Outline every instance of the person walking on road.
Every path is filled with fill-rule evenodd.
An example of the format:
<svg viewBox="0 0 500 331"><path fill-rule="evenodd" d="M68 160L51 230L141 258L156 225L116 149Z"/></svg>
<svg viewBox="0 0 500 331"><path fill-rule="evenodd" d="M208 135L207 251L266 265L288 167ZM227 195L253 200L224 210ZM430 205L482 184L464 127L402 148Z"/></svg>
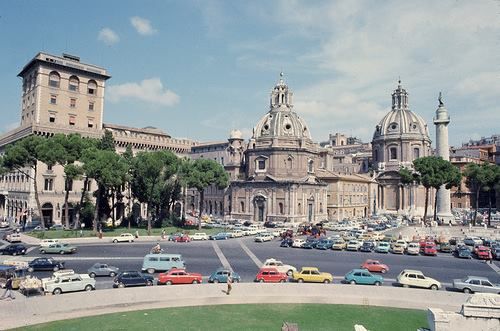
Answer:
<svg viewBox="0 0 500 331"><path fill-rule="evenodd" d="M15 298L12 291L12 276L9 275L6 281L5 287L5 291L1 297L0 298L1 301L7 297L11 298L13 301ZM8 292L8 296L7 294Z"/></svg>
<svg viewBox="0 0 500 331"><path fill-rule="evenodd" d="M227 277L227 289L226 294L229 295L232 289L232 283L233 281L231 273L229 273Z"/></svg>

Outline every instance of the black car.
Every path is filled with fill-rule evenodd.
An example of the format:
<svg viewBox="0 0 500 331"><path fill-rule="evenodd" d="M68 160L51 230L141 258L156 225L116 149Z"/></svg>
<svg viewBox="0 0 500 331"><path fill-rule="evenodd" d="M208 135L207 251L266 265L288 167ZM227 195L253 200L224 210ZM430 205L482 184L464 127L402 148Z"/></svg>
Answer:
<svg viewBox="0 0 500 331"><path fill-rule="evenodd" d="M293 243L293 239L291 238L286 238L281 241L280 247L291 247Z"/></svg>
<svg viewBox="0 0 500 331"><path fill-rule="evenodd" d="M359 251L364 252L372 252L374 249L374 244L371 242L364 242L360 248L359 247Z"/></svg>
<svg viewBox="0 0 500 331"><path fill-rule="evenodd" d="M20 244L11 244L2 249L0 249L0 254L5 255L5 254L17 256L15 255L22 255L26 254L27 249L24 245Z"/></svg>
<svg viewBox="0 0 500 331"><path fill-rule="evenodd" d="M306 249L311 249L316 247L316 246L319 242L319 240L314 237L311 237L307 238L305 243L300 247Z"/></svg>
<svg viewBox="0 0 500 331"><path fill-rule="evenodd" d="M57 261L52 258L37 258L28 263L28 272L47 270L57 271L61 269L64 269L64 262L60 261Z"/></svg>
<svg viewBox="0 0 500 331"><path fill-rule="evenodd" d="M137 271L124 271L114 278L113 287L123 288L129 286L152 286L154 281L154 277L148 274L144 274Z"/></svg>

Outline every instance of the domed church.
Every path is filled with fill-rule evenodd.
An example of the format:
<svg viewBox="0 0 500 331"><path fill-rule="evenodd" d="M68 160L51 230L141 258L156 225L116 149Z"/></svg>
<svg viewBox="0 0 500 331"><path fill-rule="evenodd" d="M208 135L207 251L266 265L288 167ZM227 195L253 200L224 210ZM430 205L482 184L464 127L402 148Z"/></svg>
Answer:
<svg viewBox="0 0 500 331"><path fill-rule="evenodd" d="M431 155L431 142L427 125L421 117L410 110L408 94L399 81L397 89L392 92L392 108L376 126L372 142L372 150L373 164L378 184L377 200L378 213L394 213L412 216L423 216L425 200L425 190L422 186L412 185L403 185L399 173L401 167L411 168L413 160ZM429 210L434 199L429 198Z"/></svg>
<svg viewBox="0 0 500 331"><path fill-rule="evenodd" d="M244 162L239 174L232 180L226 195L231 217L259 222L268 221L297 222L310 222L327 218L327 184L318 179L316 173L319 157L319 146L312 141L308 126L305 122L293 109L293 94L284 81L282 73L280 79L271 92L269 110L258 122L254 128L252 136L245 151Z"/></svg>

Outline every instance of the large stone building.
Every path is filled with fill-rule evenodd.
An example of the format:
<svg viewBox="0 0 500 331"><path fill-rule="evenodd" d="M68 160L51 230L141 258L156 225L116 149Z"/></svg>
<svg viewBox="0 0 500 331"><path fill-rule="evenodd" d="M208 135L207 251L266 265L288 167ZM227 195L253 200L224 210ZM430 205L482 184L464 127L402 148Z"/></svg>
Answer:
<svg viewBox="0 0 500 331"><path fill-rule="evenodd" d="M402 185L399 173L401 167L411 168L414 160L420 157L431 156L431 142L426 122L418 115L409 109L409 93L404 89L399 81L398 87L392 94L392 108L376 126L372 141L373 165L376 172L376 180L379 184L377 196L379 212L395 213L411 216L424 216L425 189L421 186L413 185ZM429 206L432 211L432 197Z"/></svg>
<svg viewBox="0 0 500 331"><path fill-rule="evenodd" d="M178 155L188 155L195 142L185 139L176 139L165 133L152 127L141 129L103 123L105 84L110 77L105 69L94 65L81 62L78 57L65 54L61 57L39 52L21 71L18 76L22 78L22 87L20 123L19 127L0 136L0 154L4 152L6 146L30 135L50 136L59 133L77 133L85 137L101 138L105 130L112 131L118 153L124 150L129 144L134 151L164 149L172 151ZM28 221L38 213L34 197L33 171L28 168L0 176L0 217L15 220L26 217ZM39 162L38 167L37 183L43 216L48 225L64 221L64 171L62 166L58 165L51 167ZM70 219L73 215L72 208L80 199L83 181L77 180L72 185L69 197ZM96 186L91 180L87 189L91 192ZM142 217L146 216L143 208Z"/></svg>

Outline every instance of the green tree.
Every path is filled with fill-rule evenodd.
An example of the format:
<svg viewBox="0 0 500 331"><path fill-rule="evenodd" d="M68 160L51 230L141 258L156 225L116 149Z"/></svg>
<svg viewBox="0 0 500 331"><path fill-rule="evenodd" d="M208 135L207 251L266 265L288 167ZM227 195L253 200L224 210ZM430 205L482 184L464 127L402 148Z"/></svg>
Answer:
<svg viewBox="0 0 500 331"><path fill-rule="evenodd" d="M489 208L489 212L488 225L491 226L491 193L498 190L500 186L500 167L497 165L487 163L479 164L469 163L464 170L464 176L466 176L466 184L469 189L475 193L474 205L475 205L474 215L472 221L474 226L475 225L479 203L480 191L488 192Z"/></svg>
<svg viewBox="0 0 500 331"><path fill-rule="evenodd" d="M437 199L439 190L443 189L443 185L447 189L454 187L459 187L462 177L459 169L453 165L449 161L438 158L436 161L436 167L434 170L434 176L433 185L432 185L435 190L434 210L433 219L435 222L437 219Z"/></svg>
<svg viewBox="0 0 500 331"><path fill-rule="evenodd" d="M183 168L183 175L187 185L187 187L193 188L197 190L199 194L199 219L198 228L201 229L201 219L204 201L204 190L211 185L215 185L219 189L225 189L229 184L229 176L221 165L215 161L206 159L198 159L186 163Z"/></svg>
<svg viewBox="0 0 500 331"><path fill-rule="evenodd" d="M111 131L109 130L105 130L102 139L100 140L100 144L98 148L102 150L115 151L115 143L114 138Z"/></svg>
<svg viewBox="0 0 500 331"><path fill-rule="evenodd" d="M134 196L142 203L147 203L147 221L148 233L150 236L151 230L151 219L153 210L157 210L161 200L161 191L167 181L177 172L178 160L176 155L169 151L157 151L153 152L138 152L133 161L132 191Z"/></svg>

